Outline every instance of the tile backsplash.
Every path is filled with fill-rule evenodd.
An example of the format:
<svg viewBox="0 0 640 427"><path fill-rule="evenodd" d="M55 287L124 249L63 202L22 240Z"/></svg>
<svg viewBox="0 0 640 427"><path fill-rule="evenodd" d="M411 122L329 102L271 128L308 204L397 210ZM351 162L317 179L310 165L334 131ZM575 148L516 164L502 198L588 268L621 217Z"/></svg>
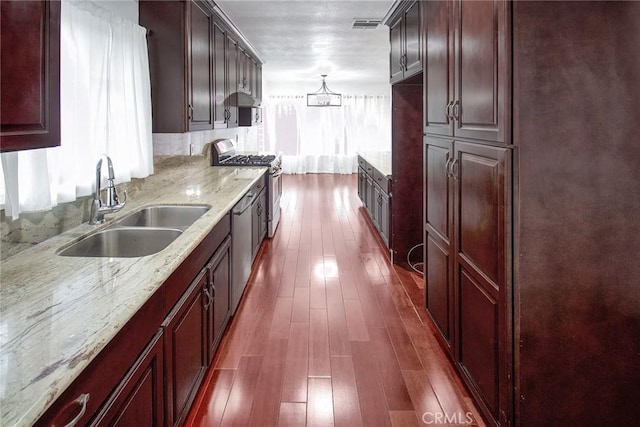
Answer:
<svg viewBox="0 0 640 427"><path fill-rule="evenodd" d="M184 133L175 133L153 134L153 143L154 155L205 155L204 151L210 142L219 139L230 139L236 141L238 149L252 151L260 149L257 146L259 127L248 127L246 128L236 128L204 131Z"/></svg>
<svg viewBox="0 0 640 427"><path fill-rule="evenodd" d="M92 196L78 198L75 202L61 204L48 211L38 212L22 212L16 221L6 217L4 210L0 210L0 260L3 260L45 240L77 226L89 220ZM205 152L209 143L220 138L227 138L237 141L239 150L258 150L257 143L258 127L250 127L185 133L181 134L153 134L153 144L154 156L209 155ZM130 182L116 185L120 194L125 190L130 196L134 196L136 190L145 179L134 179ZM156 161L155 174L163 172Z"/></svg>

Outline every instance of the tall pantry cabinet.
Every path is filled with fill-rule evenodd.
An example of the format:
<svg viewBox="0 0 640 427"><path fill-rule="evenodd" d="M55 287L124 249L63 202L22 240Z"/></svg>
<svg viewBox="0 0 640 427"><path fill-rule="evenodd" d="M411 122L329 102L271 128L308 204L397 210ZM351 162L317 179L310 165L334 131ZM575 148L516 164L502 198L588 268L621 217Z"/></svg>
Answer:
<svg viewBox="0 0 640 427"><path fill-rule="evenodd" d="M640 97L640 56L632 54L640 43L640 2L611 2L465 1L424 1L424 101L425 281L426 307L460 375L490 424L531 426L600 425L630 425L640 419L640 410L633 401L640 389L640 269L640 172Z"/></svg>
<svg viewBox="0 0 640 427"><path fill-rule="evenodd" d="M509 4L503 1L424 2L425 38L424 82L425 94L424 123L425 214L426 306L441 334L445 345L463 378L487 416L497 423L506 423L512 416L511 370L512 324L510 267L511 175L512 150L508 134L510 117L505 114L510 94L508 18Z"/></svg>

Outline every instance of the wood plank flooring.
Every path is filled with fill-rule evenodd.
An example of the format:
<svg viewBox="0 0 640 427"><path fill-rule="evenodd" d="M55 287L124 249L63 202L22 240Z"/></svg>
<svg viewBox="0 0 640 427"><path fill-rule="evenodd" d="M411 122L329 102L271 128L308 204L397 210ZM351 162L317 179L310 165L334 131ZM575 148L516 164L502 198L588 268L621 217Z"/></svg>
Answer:
<svg viewBox="0 0 640 427"><path fill-rule="evenodd" d="M227 330L215 361L187 419L186 426L364 426L485 425L434 336L434 331L424 309L422 279L416 274L391 264L357 196L357 175L308 174L283 176L282 219L275 237L263 244L241 304Z"/></svg>

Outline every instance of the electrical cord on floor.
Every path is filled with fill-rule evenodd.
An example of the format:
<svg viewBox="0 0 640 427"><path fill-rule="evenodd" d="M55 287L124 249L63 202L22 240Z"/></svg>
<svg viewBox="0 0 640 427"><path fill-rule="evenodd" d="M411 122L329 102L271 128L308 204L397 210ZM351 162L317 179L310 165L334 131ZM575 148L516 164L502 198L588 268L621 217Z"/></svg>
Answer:
<svg viewBox="0 0 640 427"><path fill-rule="evenodd" d="M424 245L423 243L419 243L411 248L407 253L407 262L411 269L420 274L420 275L424 275L424 262L419 262L412 264L410 260L411 253L416 249ZM417 268L419 266L422 265L422 271Z"/></svg>

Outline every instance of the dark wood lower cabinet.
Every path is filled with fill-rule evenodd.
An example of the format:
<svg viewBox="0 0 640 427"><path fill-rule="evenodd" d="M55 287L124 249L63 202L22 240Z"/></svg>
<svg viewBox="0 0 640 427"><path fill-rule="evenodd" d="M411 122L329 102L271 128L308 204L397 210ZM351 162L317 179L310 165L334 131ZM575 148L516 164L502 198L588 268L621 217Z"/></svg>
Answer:
<svg viewBox="0 0 640 427"><path fill-rule="evenodd" d="M167 317L163 325L165 333L165 353L166 399L167 403L166 412L167 425L181 425L189 407L201 382L208 364L206 335L207 313L212 301L207 294L208 277L206 268L198 275L182 298Z"/></svg>
<svg viewBox="0 0 640 427"><path fill-rule="evenodd" d="M390 247L391 202L390 189L391 185L390 178L372 166L361 155L358 158L359 165L358 170L358 195L367 211L371 219L378 230L381 238L387 247Z"/></svg>
<svg viewBox="0 0 640 427"><path fill-rule="evenodd" d="M161 328L140 356L95 420L91 426L156 426L160 427L164 425L163 336Z"/></svg>
<svg viewBox="0 0 640 427"><path fill-rule="evenodd" d="M425 277L426 306L441 333L442 338L465 381L488 417L498 424L505 424L512 416L512 332L513 316L510 273L511 169L511 150L507 148L427 136L425 147L425 178L426 260L428 273Z"/></svg>
<svg viewBox="0 0 640 427"><path fill-rule="evenodd" d="M426 307L431 316L442 335L444 342L451 355L452 349L451 335L454 323L454 293L451 250L453 225L452 204L453 197L451 193L450 184L449 164L453 159L453 141L440 138L426 138L424 151L425 179L425 210L424 214L426 222L425 233L425 259L426 266L425 285Z"/></svg>
<svg viewBox="0 0 640 427"><path fill-rule="evenodd" d="M266 191L263 187L256 195L252 203L252 258L255 259L261 244L265 237L267 230Z"/></svg>
<svg viewBox="0 0 640 427"><path fill-rule="evenodd" d="M230 317L230 295L231 247L231 238L229 235L225 240L207 265L208 283L209 290L213 306L208 312L207 331L207 338L208 352L207 359L209 365L212 361Z"/></svg>

